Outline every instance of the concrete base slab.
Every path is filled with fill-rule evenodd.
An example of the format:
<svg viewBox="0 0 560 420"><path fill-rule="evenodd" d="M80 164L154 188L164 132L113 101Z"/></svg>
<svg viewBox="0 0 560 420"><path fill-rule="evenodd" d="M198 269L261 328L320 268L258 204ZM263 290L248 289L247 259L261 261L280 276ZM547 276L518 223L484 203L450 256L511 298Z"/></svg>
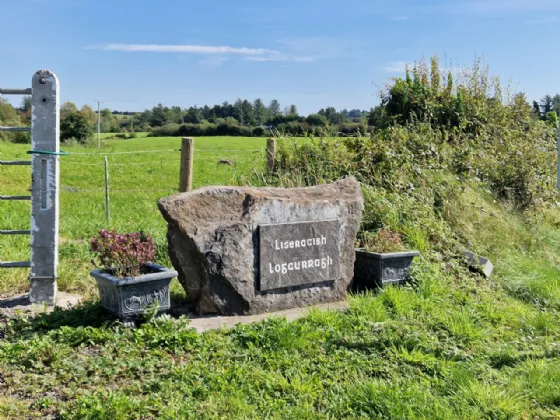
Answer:
<svg viewBox="0 0 560 420"><path fill-rule="evenodd" d="M311 309L345 311L348 307L348 302L342 301L331 303L323 304L300 308L296 308L263 314L244 316L205 316L191 315L191 322L190 326L194 328L199 332L203 332L209 330L223 328L231 328L238 324L247 324L260 321L273 317L284 317L290 322L307 315Z"/></svg>
<svg viewBox="0 0 560 420"><path fill-rule="evenodd" d="M8 297L0 297L0 316L9 317L17 311L27 313L50 312L54 311L54 307L69 308L77 306L82 301L82 296L58 291L55 306L46 306L38 304L33 304L30 302L28 294Z"/></svg>
<svg viewBox="0 0 560 420"><path fill-rule="evenodd" d="M343 311L348 308L348 302L342 301L340 302L328 303L306 307L296 308L263 314L243 316L226 316L198 315L194 314L186 308L174 308L170 311L174 316L185 315L191 319L190 326L200 333L210 330L224 328L231 328L239 324L247 324L260 321L274 317L285 317L289 322L305 316L313 309ZM33 304L30 303L28 294L8 297L0 296L0 318L10 318L17 312L32 316L41 313L49 313L53 311L55 307ZM67 309L77 306L82 300L83 296L59 292L57 295L56 307Z"/></svg>

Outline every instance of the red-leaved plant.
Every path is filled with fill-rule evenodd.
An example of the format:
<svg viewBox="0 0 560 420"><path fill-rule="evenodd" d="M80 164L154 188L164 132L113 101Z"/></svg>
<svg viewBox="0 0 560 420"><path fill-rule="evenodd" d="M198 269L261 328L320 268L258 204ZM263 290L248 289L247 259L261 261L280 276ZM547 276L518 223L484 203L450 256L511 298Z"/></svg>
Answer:
<svg viewBox="0 0 560 420"><path fill-rule="evenodd" d="M358 242L358 248L365 248L367 251L381 253L387 253L404 251L405 247L400 234L388 228L383 228L376 232L361 232L361 237Z"/></svg>
<svg viewBox="0 0 560 420"><path fill-rule="evenodd" d="M118 277L133 277L141 274L141 267L142 263L153 262L156 250L156 246L151 236L141 231L127 234L120 234L113 230L113 231L102 229L91 241L91 247L103 269Z"/></svg>

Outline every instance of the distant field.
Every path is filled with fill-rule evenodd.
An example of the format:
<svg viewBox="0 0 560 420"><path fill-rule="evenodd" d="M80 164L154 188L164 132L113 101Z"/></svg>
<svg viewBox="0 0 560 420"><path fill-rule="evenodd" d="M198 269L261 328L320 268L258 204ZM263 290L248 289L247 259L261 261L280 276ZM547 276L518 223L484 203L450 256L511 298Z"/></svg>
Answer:
<svg viewBox="0 0 560 420"><path fill-rule="evenodd" d="M165 231L166 227L156 205L158 199L177 192L179 175L181 138L141 138L124 140L108 140L103 142L101 152L96 148L72 147L61 147L71 155L61 158L60 231L61 244L60 248L59 283L61 290L73 291L83 293L95 293L94 283L89 278L88 272L92 267L86 241L102 228L111 228L128 232L142 229L153 234L160 246L159 261L167 264ZM253 174L260 174L264 170L266 138L210 137L195 139L194 188L209 185L235 185L247 183ZM24 193L29 189L31 180L30 167L0 167L0 194L11 195ZM0 229L28 229L30 221L28 202L0 202ZM16 261L29 259L29 238L25 236L0 236L0 260ZM28 285L28 270L0 270L0 294L17 291L25 291ZM0 159L28 159L29 146L0 143ZM106 154L109 162L111 223L106 223L104 189L104 169L103 158ZM218 159L232 161L232 166L217 163ZM133 153L140 150L148 153Z"/></svg>

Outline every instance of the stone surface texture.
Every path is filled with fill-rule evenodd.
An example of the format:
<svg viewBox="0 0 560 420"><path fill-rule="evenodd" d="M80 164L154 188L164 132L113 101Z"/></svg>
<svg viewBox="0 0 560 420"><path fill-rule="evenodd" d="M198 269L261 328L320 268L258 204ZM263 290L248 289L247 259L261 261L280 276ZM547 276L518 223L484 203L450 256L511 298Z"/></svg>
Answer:
<svg viewBox="0 0 560 420"><path fill-rule="evenodd" d="M343 300L352 280L355 255L354 244L363 209L363 201L360 184L352 177L332 183L315 187L285 189L277 188L225 187L205 187L189 193L178 194L159 200L159 208L168 223L168 238L170 258L179 275L179 280L195 304L198 313L215 313L225 315L257 314ZM340 276L333 281L259 292L260 265L259 252L259 225L328 220L339 220L339 248Z"/></svg>
<svg viewBox="0 0 560 420"><path fill-rule="evenodd" d="M491 261L484 257L475 254L467 250L465 254L466 261L470 268L478 272L484 276L484 277L489 278L493 271L494 267Z"/></svg>

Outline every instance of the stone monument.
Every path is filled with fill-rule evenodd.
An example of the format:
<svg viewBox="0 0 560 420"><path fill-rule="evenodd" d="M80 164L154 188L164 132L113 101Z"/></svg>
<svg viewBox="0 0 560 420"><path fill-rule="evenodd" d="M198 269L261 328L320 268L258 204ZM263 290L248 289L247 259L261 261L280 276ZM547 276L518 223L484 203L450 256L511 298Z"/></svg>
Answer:
<svg viewBox="0 0 560 420"><path fill-rule="evenodd" d="M159 200L159 208L168 223L168 239L171 261L179 274L178 278L200 313L216 313L224 315L256 314L340 300L344 299L352 279L355 256L354 245L363 209L363 199L359 183L352 177L334 183L313 187L297 188L205 187L189 193L181 193Z"/></svg>

